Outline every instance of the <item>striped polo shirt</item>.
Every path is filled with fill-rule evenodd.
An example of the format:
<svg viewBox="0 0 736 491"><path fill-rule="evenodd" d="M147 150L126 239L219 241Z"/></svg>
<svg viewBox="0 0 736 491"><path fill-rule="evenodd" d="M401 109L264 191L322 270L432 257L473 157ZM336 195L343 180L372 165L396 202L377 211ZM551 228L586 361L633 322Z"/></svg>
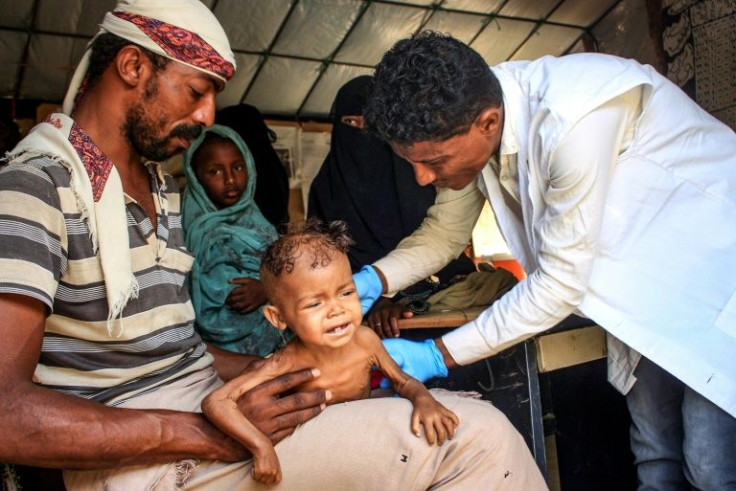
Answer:
<svg viewBox="0 0 736 491"><path fill-rule="evenodd" d="M156 164L148 164L158 220L157 234L153 233L152 223L140 206L129 197L125 196L132 269L140 288L139 296L129 301L122 314L122 334L118 337L110 336L107 326L108 307L101 263L95 252L75 197L70 188L70 173L64 166L48 157L30 157L24 161L11 163L0 170L0 293L28 295L45 303L48 311L40 360L35 370L34 381L46 387L112 405L171 380L210 365L212 359L194 328L194 313L185 282L194 258L185 248L180 216L180 198L177 183ZM120 330L117 324L113 331L117 335Z"/></svg>

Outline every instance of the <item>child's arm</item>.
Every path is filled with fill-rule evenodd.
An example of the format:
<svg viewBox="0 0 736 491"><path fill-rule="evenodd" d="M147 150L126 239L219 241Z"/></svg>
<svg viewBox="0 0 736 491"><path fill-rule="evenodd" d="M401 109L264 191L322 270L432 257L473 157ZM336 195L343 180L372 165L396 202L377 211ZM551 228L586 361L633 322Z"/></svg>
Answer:
<svg viewBox="0 0 736 491"><path fill-rule="evenodd" d="M396 392L411 401L414 407L411 422L411 431L417 436L421 435L420 425L424 427L426 439L431 446L436 441L440 446L447 439L451 439L454 435L455 429L459 423L459 418L451 411L435 400L428 390L422 383L406 374L390 356L376 334L368 329L372 336L365 336L374 347L374 351L380 370L391 382Z"/></svg>
<svg viewBox="0 0 736 491"><path fill-rule="evenodd" d="M256 386L281 374L278 364L269 359L264 363L251 364L239 375L212 392L203 400L201 406L203 413L213 424L247 448L252 454L254 459L252 475L255 480L264 484L278 484L281 479L280 465L274 448L268 437L261 432L242 414L237 405L238 399L246 392Z"/></svg>

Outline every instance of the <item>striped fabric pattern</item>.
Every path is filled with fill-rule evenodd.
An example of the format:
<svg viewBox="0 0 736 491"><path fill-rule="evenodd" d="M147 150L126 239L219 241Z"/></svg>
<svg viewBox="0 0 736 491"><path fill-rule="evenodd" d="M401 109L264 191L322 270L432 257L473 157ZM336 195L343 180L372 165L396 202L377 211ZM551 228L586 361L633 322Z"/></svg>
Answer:
<svg viewBox="0 0 736 491"><path fill-rule="evenodd" d="M126 198L127 221L133 271L140 286L139 297L129 301L112 332L123 332L120 337L111 337L107 328L108 308L100 260L93 252L88 228L81 218L76 199L70 187L70 175L64 166L48 157L33 157L6 165L0 172L0 292L31 296L43 302L49 310L40 360L34 375L35 382L53 389L113 405L141 392L211 364L212 360L194 329L194 313L185 282L194 258L185 248L180 216L180 202L177 184L172 177L163 173L157 165L149 164L158 217L157 234L153 234L152 222L135 202Z"/></svg>

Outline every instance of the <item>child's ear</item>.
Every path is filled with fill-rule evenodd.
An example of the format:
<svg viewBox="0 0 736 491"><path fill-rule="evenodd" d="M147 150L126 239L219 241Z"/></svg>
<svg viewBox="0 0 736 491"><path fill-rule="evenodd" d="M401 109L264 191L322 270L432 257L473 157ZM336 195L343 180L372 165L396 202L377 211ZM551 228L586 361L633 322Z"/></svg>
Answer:
<svg viewBox="0 0 736 491"><path fill-rule="evenodd" d="M288 327L284 321L277 307L268 303L263 310L264 315L269 322L275 327L280 330L284 330Z"/></svg>

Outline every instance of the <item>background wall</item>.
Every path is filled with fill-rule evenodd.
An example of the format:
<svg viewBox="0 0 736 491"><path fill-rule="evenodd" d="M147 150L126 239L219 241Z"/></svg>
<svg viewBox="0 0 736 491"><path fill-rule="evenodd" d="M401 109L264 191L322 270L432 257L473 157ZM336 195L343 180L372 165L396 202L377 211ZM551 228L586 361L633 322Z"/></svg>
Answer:
<svg viewBox="0 0 736 491"><path fill-rule="evenodd" d="M664 0L662 9L663 47L667 65L666 75L684 90L706 110L735 130L736 128L736 0Z"/></svg>

